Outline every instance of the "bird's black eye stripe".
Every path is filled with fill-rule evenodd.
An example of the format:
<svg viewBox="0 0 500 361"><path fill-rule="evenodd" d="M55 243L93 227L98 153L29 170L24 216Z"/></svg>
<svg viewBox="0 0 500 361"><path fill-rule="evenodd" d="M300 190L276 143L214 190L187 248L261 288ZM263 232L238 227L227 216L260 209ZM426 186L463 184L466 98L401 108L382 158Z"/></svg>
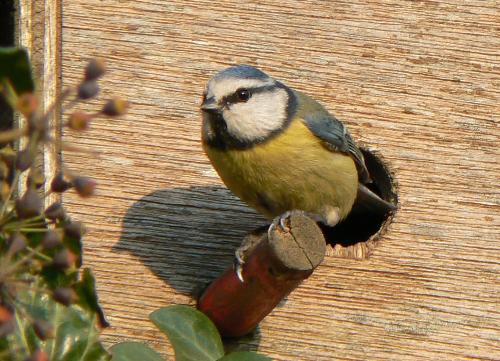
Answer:
<svg viewBox="0 0 500 361"><path fill-rule="evenodd" d="M247 102L250 98L252 94L251 90L246 88L239 88L232 94L225 97L224 102L226 104L230 105L230 104Z"/></svg>
<svg viewBox="0 0 500 361"><path fill-rule="evenodd" d="M236 90L233 94L229 95L224 98L224 103L228 105L247 102L254 94L263 93L261 92L272 91L278 87L274 85L268 85L264 86L251 88L240 88Z"/></svg>

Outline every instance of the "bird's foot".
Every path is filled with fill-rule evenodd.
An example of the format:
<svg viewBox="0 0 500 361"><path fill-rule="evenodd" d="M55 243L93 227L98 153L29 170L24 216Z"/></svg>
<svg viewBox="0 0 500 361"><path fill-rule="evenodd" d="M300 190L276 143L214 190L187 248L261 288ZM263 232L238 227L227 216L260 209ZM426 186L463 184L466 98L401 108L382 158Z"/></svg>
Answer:
<svg viewBox="0 0 500 361"><path fill-rule="evenodd" d="M300 214L308 217L312 219L317 222L325 222L325 218L317 214L301 210L290 210L292 211L287 211L274 219L268 229L268 238L270 237L272 232L278 225L285 231L289 231L289 228L287 224L287 220L289 219L292 214Z"/></svg>
<svg viewBox="0 0 500 361"><path fill-rule="evenodd" d="M233 267L238 278L242 282L244 282L243 273L243 266L245 263L248 256L257 244L263 239L262 234L262 230L256 230L255 232L248 235L244 238L241 244L235 252L235 258L233 263Z"/></svg>
<svg viewBox="0 0 500 361"><path fill-rule="evenodd" d="M268 229L267 235L269 240L271 237L272 231L278 226L279 226L285 231L289 231L289 227L286 223L288 219L292 214L292 213L296 213L305 214L305 212L300 210L294 210L290 211L287 211L280 215L274 218Z"/></svg>
<svg viewBox="0 0 500 361"><path fill-rule="evenodd" d="M340 218L339 214L339 210L336 206L335 208L329 208L324 216L314 213L306 211L300 210L296 210L288 211L277 217L273 221L268 231L268 237L271 231L279 224L281 228L287 231L288 227L286 224L286 220L293 214L291 213L300 214L306 216L310 218L316 222L321 222L325 224L333 226L337 224Z"/></svg>

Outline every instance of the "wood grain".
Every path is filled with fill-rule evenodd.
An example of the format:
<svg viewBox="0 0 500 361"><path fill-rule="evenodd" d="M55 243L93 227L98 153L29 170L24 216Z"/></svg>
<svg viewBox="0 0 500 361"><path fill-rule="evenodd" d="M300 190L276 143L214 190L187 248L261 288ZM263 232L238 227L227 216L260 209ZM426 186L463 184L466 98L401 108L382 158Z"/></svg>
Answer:
<svg viewBox="0 0 500 361"><path fill-rule="evenodd" d="M17 42L20 47L26 48L31 59L33 59L33 51L35 46L34 37L36 30L33 24L34 17L33 4L32 0L26 0L24 1L19 1L17 9L18 15ZM21 174L18 185L21 192L25 189L27 174ZM19 128L22 128L26 126L26 119L23 117L17 117L16 121ZM19 141L19 148L22 149L26 147L27 143L27 139L22 137ZM34 78L38 77L35 71Z"/></svg>
<svg viewBox="0 0 500 361"><path fill-rule="evenodd" d="M45 0L41 1L29 0L20 0L17 7L18 13L17 41L18 45L26 49L30 57L35 82L37 86L35 90L39 96L41 105L41 111L46 112L56 100L60 91L61 51L61 40L60 36L61 24L60 14L61 4L59 0ZM51 179L59 168L60 160L60 151L54 142L44 143L43 156L39 161L39 165L43 171L47 179ZM52 139L60 139L61 118L56 106L48 120L49 135ZM25 189L27 173L20 176L19 185L20 189ZM46 205L51 204L59 196L51 194L45 198ZM28 139L22 138L19 145L21 149L25 147ZM20 116L18 120L20 128L25 125L26 120ZM50 183L46 183L46 191L49 191Z"/></svg>
<svg viewBox="0 0 500 361"><path fill-rule="evenodd" d="M45 33L44 35L43 50L44 59L43 66L43 102L45 111L52 109L49 119L48 125L51 130L48 135L53 139L60 139L61 135L61 128L59 108L51 106L58 100L60 91L61 55L60 32L61 28L60 13L61 2L58 0L44 0ZM44 173L47 179L52 179L60 169L60 155L59 142L49 142L44 145ZM58 194L50 194L45 200L46 207L59 198ZM45 186L47 192L51 189L48 181Z"/></svg>
<svg viewBox="0 0 500 361"><path fill-rule="evenodd" d="M383 154L398 181L400 210L368 260L327 257L317 271L262 323L256 335L231 346L257 350L278 360L500 360L499 160L500 66L500 8L497 1L253 1L242 3L225 1L99 0L75 0L62 3L62 80L65 85L78 83L86 59L97 55L107 59L110 71L102 83L104 97L116 94L132 101L130 112L123 120L97 120L88 134L63 133L64 141L102 153L99 158L83 154L64 153L69 169L94 176L99 182L99 196L86 201L69 194L64 200L74 217L86 221L90 230L85 242L85 264L94 268L102 303L112 326L102 335L107 345L127 339L143 340L171 358L173 352L167 341L148 320L148 314L156 308L176 303L191 303L190 290L211 280L231 262L233 251L245 233L265 222L224 188L201 150L198 105L205 82L213 73L232 63L253 63L280 80L317 98L346 123L357 140Z"/></svg>

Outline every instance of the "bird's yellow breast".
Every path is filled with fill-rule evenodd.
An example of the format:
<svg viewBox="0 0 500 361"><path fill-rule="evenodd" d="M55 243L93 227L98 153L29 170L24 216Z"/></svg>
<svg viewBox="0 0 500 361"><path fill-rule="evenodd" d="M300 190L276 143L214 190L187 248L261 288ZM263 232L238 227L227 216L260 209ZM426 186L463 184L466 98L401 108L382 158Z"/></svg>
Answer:
<svg viewBox="0 0 500 361"><path fill-rule="evenodd" d="M220 149L204 144L204 148L214 167L227 187L245 202L270 218L281 214L289 210L298 209L322 215L330 207L339 207L341 219L348 214L354 202L357 193L358 177L354 162L349 156L327 149L319 138L314 135L300 119L294 119L284 131L270 139L247 149Z"/></svg>

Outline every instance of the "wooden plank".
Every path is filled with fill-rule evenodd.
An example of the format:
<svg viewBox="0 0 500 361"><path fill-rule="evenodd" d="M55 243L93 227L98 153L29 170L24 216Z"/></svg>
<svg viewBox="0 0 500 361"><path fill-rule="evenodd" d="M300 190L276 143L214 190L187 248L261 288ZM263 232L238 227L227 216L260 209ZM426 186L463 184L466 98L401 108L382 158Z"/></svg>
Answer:
<svg viewBox="0 0 500 361"><path fill-rule="evenodd" d="M44 4L45 30L43 46L44 51L43 76L43 102L45 111L48 111L53 103L57 101L61 89L61 83L60 79L61 73L61 48L60 39L61 22L60 16L61 2L58 0L45 0ZM47 179L52 179L60 168L60 155L59 142L49 142L44 145L44 174ZM50 129L49 136L53 139L58 140L61 136L61 127L59 109L58 107L54 107L48 123ZM46 207L59 198L58 194L50 194L45 199ZM48 181L45 185L46 193L51 189Z"/></svg>
<svg viewBox="0 0 500 361"><path fill-rule="evenodd" d="M17 41L20 46L26 48L31 60L33 57L33 37L36 32L33 26L33 2L30 0L25 0L23 1L19 1L17 11L18 9L18 24ZM19 189L22 191L25 187L27 174L22 174L19 180ZM18 117L16 120L18 124L19 128L25 127L27 120L23 117ZM19 141L19 148L22 149L26 147L27 143L27 139L22 137Z"/></svg>
<svg viewBox="0 0 500 361"><path fill-rule="evenodd" d="M112 326L103 333L107 345L126 339L144 340L171 358L173 349L148 320L148 314L158 307L176 303L193 303L189 291L211 280L231 262L233 250L246 232L265 222L224 188L201 150L198 106L205 81L215 72L233 63L249 63L259 66L273 76L317 98L349 126L355 138L384 155L399 184L400 210L368 260L357 260L327 257L318 270L263 322L255 337L241 341L238 347L256 349L278 360L500 360L499 176L500 50L499 6L496 1L439 2L435 1L250 1L243 3L211 0L166 2L159 0L119 1L75 0L62 3L62 68L64 85L78 83L86 60L94 55L107 58L110 71L102 83L104 98L114 94L130 99L133 108L123 120L97 120L88 134L63 133L63 139L75 145L102 152L98 159L84 154L65 153L69 169L94 176L99 182L99 196L85 201L69 194L64 200L73 215L90 226L85 247L85 263L96 271L101 300ZM89 107L97 109L99 102L91 101Z"/></svg>
<svg viewBox="0 0 500 361"><path fill-rule="evenodd" d="M60 16L61 2L56 0L33 1L35 0L20 0L18 4L18 34L17 39L19 46L26 48L31 59L33 70L33 75L37 85L36 93L40 95L41 105L41 111L47 111L57 98L61 87L60 81L61 67L60 61L61 51L60 37L61 21ZM55 142L45 143L40 166L43 170L47 179L51 179L59 168L60 159L60 153ZM49 135L52 139L60 139L61 118L57 108L54 108L53 115L48 119ZM20 190L25 188L27 174L23 174L19 180ZM51 194L45 198L46 206L59 197L55 194ZM27 139L22 138L19 143L20 148L25 148ZM25 119L21 116L18 120L20 126L24 126ZM50 188L50 183L46 183L46 190Z"/></svg>

